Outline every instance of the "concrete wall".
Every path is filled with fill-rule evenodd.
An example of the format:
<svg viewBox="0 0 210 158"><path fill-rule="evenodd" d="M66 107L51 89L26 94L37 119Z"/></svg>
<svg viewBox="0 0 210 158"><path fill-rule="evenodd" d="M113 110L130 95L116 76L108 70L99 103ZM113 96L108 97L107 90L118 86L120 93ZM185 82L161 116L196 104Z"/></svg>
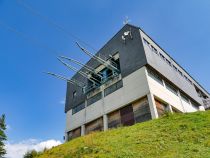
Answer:
<svg viewBox="0 0 210 158"><path fill-rule="evenodd" d="M143 42L144 47L145 52L147 60L147 63L151 66L156 70L170 81L175 84L178 88L185 92L186 94L197 102L202 105L203 104L201 99L198 95L194 86L187 81L186 79L173 69L173 67L169 66L166 61L163 60L160 56L155 53ZM192 81L194 80L171 58L153 41L147 36L144 32L140 31L141 36L143 41L143 37L145 39L157 49L159 53L160 51L164 56L167 59L180 70L185 75Z"/></svg>
<svg viewBox="0 0 210 158"><path fill-rule="evenodd" d="M149 94L149 88L147 83L145 71L145 67L142 67L142 68L134 72L128 76L124 78L123 79L123 88L120 89L109 95L104 98L104 102L105 112L107 113L126 105L142 97L143 96L147 95L148 92Z"/></svg>
<svg viewBox="0 0 210 158"><path fill-rule="evenodd" d="M146 74L145 71L146 67L142 67L142 68L134 72L128 76L122 79L123 83L123 87L119 89L98 101L82 110L72 115L72 110L69 110L66 114L66 132L67 132L91 121L96 119L97 118L122 107L129 104L142 97L147 95L149 92L149 88L147 82Z"/></svg>
<svg viewBox="0 0 210 158"><path fill-rule="evenodd" d="M159 83L156 80L149 76L147 76L148 78L148 82L150 90L150 91L154 96L155 97L162 100L163 101L168 104L182 112L193 112L198 111L199 108L197 106L197 108L191 105L190 102L187 102L181 98L179 94L176 95L172 92L166 88L166 86Z"/></svg>
<svg viewBox="0 0 210 158"><path fill-rule="evenodd" d="M159 83L149 76L148 77L148 81L150 89L150 90L155 96L156 97L161 99L167 103L174 107L180 111L184 112L184 111L180 98L176 95L170 91L165 87Z"/></svg>

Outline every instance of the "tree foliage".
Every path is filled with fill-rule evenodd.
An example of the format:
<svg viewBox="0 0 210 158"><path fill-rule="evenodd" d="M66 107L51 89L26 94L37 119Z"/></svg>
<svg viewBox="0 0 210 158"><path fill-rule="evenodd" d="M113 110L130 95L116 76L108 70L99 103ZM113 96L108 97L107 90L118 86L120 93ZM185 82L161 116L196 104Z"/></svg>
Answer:
<svg viewBox="0 0 210 158"><path fill-rule="evenodd" d="M2 158L6 153L6 151L4 147L5 146L4 141L8 140L7 139L5 132L6 128L5 119L5 115L2 115L0 118L0 158Z"/></svg>
<svg viewBox="0 0 210 158"><path fill-rule="evenodd" d="M39 153L35 150L30 150L32 151L28 151L24 156L24 158L35 158Z"/></svg>

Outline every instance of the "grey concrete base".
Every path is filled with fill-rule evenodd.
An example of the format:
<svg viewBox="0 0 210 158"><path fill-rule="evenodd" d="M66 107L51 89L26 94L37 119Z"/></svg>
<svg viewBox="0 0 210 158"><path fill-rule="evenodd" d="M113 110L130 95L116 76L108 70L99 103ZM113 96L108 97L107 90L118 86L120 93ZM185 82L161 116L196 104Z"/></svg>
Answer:
<svg viewBox="0 0 210 158"><path fill-rule="evenodd" d="M108 118L106 114L104 115L103 116L103 121L104 127L104 131L108 130Z"/></svg>
<svg viewBox="0 0 210 158"><path fill-rule="evenodd" d="M85 125L82 125L81 128L81 136L84 136L85 134Z"/></svg>
<svg viewBox="0 0 210 158"><path fill-rule="evenodd" d="M157 109L155 104L154 95L150 93L148 94L147 95L148 100L151 113L152 119L154 119L158 118L158 114Z"/></svg>

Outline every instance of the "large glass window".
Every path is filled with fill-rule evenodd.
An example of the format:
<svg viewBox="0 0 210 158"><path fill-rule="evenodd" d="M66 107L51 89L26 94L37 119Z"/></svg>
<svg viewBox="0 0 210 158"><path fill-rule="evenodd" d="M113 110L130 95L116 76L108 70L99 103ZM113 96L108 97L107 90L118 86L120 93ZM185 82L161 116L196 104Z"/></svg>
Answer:
<svg viewBox="0 0 210 158"><path fill-rule="evenodd" d="M96 102L102 98L102 93L101 92L97 94L87 100L87 106L88 106Z"/></svg>
<svg viewBox="0 0 210 158"><path fill-rule="evenodd" d="M148 69L148 75L159 83L163 85L163 82L161 77L156 73L150 69Z"/></svg>
<svg viewBox="0 0 210 158"><path fill-rule="evenodd" d="M122 86L123 88L123 83L121 79L120 81L119 81L116 83L110 86L104 90L104 95L106 96L121 88Z"/></svg>
<svg viewBox="0 0 210 158"><path fill-rule="evenodd" d="M178 95L178 94L177 91L178 93L177 87L176 89L173 85L166 81L165 84L167 89L176 95Z"/></svg>
<svg viewBox="0 0 210 158"><path fill-rule="evenodd" d="M189 103L189 99L185 94L181 93L181 96L182 100L183 100L188 103Z"/></svg>

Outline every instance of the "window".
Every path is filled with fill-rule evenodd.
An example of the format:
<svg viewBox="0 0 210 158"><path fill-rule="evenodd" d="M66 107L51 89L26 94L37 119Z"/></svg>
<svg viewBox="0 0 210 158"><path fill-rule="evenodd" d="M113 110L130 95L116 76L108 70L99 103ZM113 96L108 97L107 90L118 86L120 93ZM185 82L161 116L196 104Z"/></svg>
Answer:
<svg viewBox="0 0 210 158"><path fill-rule="evenodd" d="M157 55L158 53L158 52L156 48L154 48L151 44L152 51L156 53Z"/></svg>
<svg viewBox="0 0 210 158"><path fill-rule="evenodd" d="M77 92L75 90L73 93L73 98L75 98L77 94Z"/></svg>
<svg viewBox="0 0 210 158"><path fill-rule="evenodd" d="M87 106L88 106L96 102L102 98L102 93L101 92L97 94L87 100Z"/></svg>
<svg viewBox="0 0 210 158"><path fill-rule="evenodd" d="M190 84L192 85L192 81L189 79L187 79Z"/></svg>
<svg viewBox="0 0 210 158"><path fill-rule="evenodd" d="M150 44L147 40L143 38L145 44L149 46Z"/></svg>
<svg viewBox="0 0 210 158"><path fill-rule="evenodd" d="M163 56L161 53L159 53L161 58L164 60L165 60L164 54Z"/></svg>
<svg viewBox="0 0 210 158"><path fill-rule="evenodd" d="M76 106L72 108L72 115L80 111L85 108L85 102L83 102L83 103Z"/></svg>
<svg viewBox="0 0 210 158"><path fill-rule="evenodd" d="M194 108L198 109L199 104L191 100L191 104Z"/></svg>
<svg viewBox="0 0 210 158"><path fill-rule="evenodd" d="M181 93L181 96L182 100L183 100L188 103L189 103L189 99L188 98L185 94Z"/></svg>
<svg viewBox="0 0 210 158"><path fill-rule="evenodd" d="M148 69L148 75L162 85L163 85L163 83L162 79L159 75L152 71L153 70Z"/></svg>
<svg viewBox="0 0 210 158"><path fill-rule="evenodd" d="M106 96L121 88L122 86L123 88L123 83L121 79L120 81L119 81L116 83L110 86L104 90L104 96Z"/></svg>
<svg viewBox="0 0 210 158"><path fill-rule="evenodd" d="M183 75L183 74L179 69L178 72L182 77Z"/></svg>
<svg viewBox="0 0 210 158"><path fill-rule="evenodd" d="M171 62L167 59L166 58L166 63L171 66Z"/></svg>
<svg viewBox="0 0 210 158"><path fill-rule="evenodd" d="M178 71L177 67L173 65L174 70L177 71Z"/></svg>
<svg viewBox="0 0 210 158"><path fill-rule="evenodd" d="M167 82L165 82L166 88L170 91L176 95L178 95L177 92L178 91L174 86Z"/></svg>

